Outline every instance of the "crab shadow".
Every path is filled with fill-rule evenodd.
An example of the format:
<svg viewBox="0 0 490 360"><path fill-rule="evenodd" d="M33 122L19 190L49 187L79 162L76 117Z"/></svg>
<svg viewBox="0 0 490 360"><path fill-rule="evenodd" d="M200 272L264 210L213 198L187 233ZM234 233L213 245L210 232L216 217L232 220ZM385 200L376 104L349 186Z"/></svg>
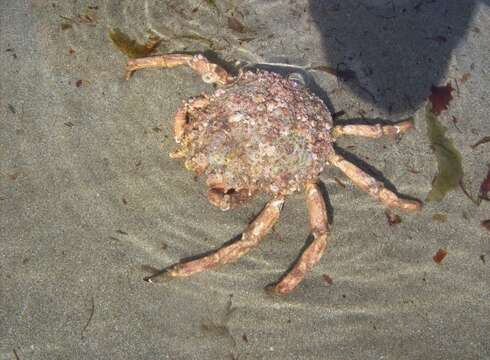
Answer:
<svg viewBox="0 0 490 360"><path fill-rule="evenodd" d="M380 181L386 188L394 193L402 199L411 200L420 200L410 196L404 194L400 194L393 183L383 175L384 174L373 166L361 159L355 155L339 147L335 146L335 152L343 157L348 161L355 165L378 181Z"/></svg>
<svg viewBox="0 0 490 360"><path fill-rule="evenodd" d="M357 96L389 112L398 113L417 110L426 99L432 84L439 85L445 78L452 52L466 36L481 37L480 30L470 24L480 2L490 6L490 0L395 0L388 1L372 0L348 0L341 2L337 0L309 0L309 11L317 28L322 35L321 39L325 58L330 65L350 69L353 76L344 79L343 83ZM461 73L472 70L462 68Z"/></svg>

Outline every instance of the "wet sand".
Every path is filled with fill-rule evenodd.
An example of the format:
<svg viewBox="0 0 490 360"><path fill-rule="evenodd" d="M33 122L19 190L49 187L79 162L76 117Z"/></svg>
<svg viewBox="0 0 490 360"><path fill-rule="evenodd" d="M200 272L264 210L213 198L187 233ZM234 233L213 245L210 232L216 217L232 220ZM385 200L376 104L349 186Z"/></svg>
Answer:
<svg viewBox="0 0 490 360"><path fill-rule="evenodd" d="M5 1L0 14L0 296L0 359L380 359L490 359L490 287L489 283L490 235L479 223L490 218L490 203L484 202L478 207L460 191L450 192L442 202L426 203L422 212L413 216L400 213L402 223L389 226L383 206L352 186L336 169L328 168L321 176L329 208L332 233L325 256L295 292L285 297L268 296L263 289L287 269L303 247L309 234L306 206L302 193L289 197L277 226L256 248L238 262L186 279L155 285L141 280L153 268L162 268L186 257L214 249L239 234L268 199L260 195L244 207L224 213L207 203L204 183L167 155L174 148L171 117L183 99L212 89L187 69L139 71L128 82L123 79L126 58L109 42L108 28L117 28L142 41L148 28L168 38L159 45L159 51L204 50L210 43L196 37L215 39L223 58L260 62L334 66L341 62L356 73L357 80L343 83L322 70L311 74L332 112L346 111L342 119L371 118L397 120L414 115L416 129L399 140L340 139L338 146L351 154L378 178L402 194L425 200L438 167L427 137L424 108L431 84L442 85L450 81L456 89L448 109L439 118L462 155L466 190L475 196L490 164L489 143L473 149L469 146L490 133L488 114L490 94L490 44L485 36L490 32L490 4L468 1L463 14L455 1L417 6L407 1L395 2L396 8L346 2L317 9L314 2L245 1L231 15L227 2L218 2L218 9L204 7L192 12L199 2L182 2L181 8L168 8L169 2L146 1L142 2L39 2ZM436 26L436 34L423 28L403 35L403 44L392 34L411 22ZM247 28L241 32L229 27L227 17L237 15ZM439 265L431 259L440 247L449 253ZM194 34L190 41L171 39L170 32ZM348 29L366 29L364 41ZM396 53L428 41L405 56ZM393 83L381 73L400 75ZM365 43L373 44L362 54L357 50ZM433 220L434 214L443 214L444 222ZM388 28L385 38L377 29Z"/></svg>

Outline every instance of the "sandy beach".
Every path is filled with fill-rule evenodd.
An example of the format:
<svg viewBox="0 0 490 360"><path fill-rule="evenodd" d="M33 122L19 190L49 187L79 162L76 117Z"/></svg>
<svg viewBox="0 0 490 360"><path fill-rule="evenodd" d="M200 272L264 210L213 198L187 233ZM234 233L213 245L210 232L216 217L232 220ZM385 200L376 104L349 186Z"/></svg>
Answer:
<svg viewBox="0 0 490 360"><path fill-rule="evenodd" d="M432 359L490 359L490 232L480 223L490 218L490 202L475 203L490 163L490 143L472 146L490 133L490 4L489 0L381 1L199 1L112 1L5 1L0 12L0 283L0 360L65 359ZM327 251L320 262L293 293L283 297L266 294L264 287L278 279L297 257L309 236L308 217L304 196L300 193L288 197L278 224L259 246L235 263L185 279L154 285L142 280L152 272L190 256L209 251L238 236L269 199L261 194L239 209L222 212L207 201L204 181L185 169L181 161L170 159L168 153L175 148L171 121L182 100L214 89L187 68L141 70L126 81L123 73L128 58L112 43L108 32L116 30L141 43L158 37L155 53L211 51L223 61L305 71L308 87L323 99L340 121L396 121L413 116L416 128L400 139L341 138L336 146L353 161L397 193L424 201L423 211L414 215L392 210L401 220L390 225L384 206L353 186L339 170L329 166L320 176L332 226ZM440 201L425 202L439 167L427 132L426 109L432 86L444 86L450 82L453 89L447 108L437 117L462 159L464 193L458 186ZM448 253L438 264L433 258L440 248Z"/></svg>

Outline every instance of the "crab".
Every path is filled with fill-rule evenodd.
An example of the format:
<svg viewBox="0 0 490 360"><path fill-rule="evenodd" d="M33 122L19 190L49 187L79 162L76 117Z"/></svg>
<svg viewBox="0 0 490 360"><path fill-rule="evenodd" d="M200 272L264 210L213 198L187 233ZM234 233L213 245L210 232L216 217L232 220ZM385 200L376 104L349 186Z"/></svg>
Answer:
<svg viewBox="0 0 490 360"><path fill-rule="evenodd" d="M204 82L217 85L217 89L212 95L204 94L184 101L176 113L174 123L174 135L178 148L170 153L171 158L182 159L187 169L205 177L208 188L207 197L210 203L224 211L239 207L258 193L269 193L271 198L259 214L247 227L239 239L207 254L181 261L145 278L149 282L163 282L173 278L186 277L214 267L235 261L258 244L273 227L278 219L286 197L298 191L304 191L308 210L312 239L288 271L276 282L265 288L272 293L286 294L295 289L305 276L320 259L326 248L330 232L325 201L318 185L320 175L328 165L337 167L358 187L388 207L401 209L410 212L420 210L421 202L414 199L401 198L367 173L335 152L334 145L337 138L347 135L374 138L400 135L413 127L412 118L395 123L370 125L363 124L334 126L331 114L321 99L296 82L285 78L278 74L263 70L251 71L241 71L234 77L222 67L211 62L204 55L178 54L163 54L150 57L129 60L126 69L127 80L138 69L159 67L167 69L185 64L199 74Z"/></svg>

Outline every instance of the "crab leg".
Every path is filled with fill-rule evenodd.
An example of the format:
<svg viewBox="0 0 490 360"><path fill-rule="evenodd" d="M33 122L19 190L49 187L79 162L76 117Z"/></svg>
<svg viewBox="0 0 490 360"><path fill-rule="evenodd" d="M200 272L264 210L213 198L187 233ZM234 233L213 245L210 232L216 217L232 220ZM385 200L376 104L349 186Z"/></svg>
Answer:
<svg viewBox="0 0 490 360"><path fill-rule="evenodd" d="M180 143L180 141L184 133L185 127L187 121L187 117L188 111L187 107L185 104L178 108L178 109L175 115L174 122L174 138L176 142L176 143Z"/></svg>
<svg viewBox="0 0 490 360"><path fill-rule="evenodd" d="M139 69L148 68L169 68L183 65L187 65L199 74L205 83L217 83L221 85L227 84L233 80L226 70L216 64L211 63L203 55L177 54L164 54L143 58L129 59L126 68L126 79L129 79L133 72Z"/></svg>
<svg viewBox="0 0 490 360"><path fill-rule="evenodd" d="M373 125L365 125L361 124L349 125L340 125L334 126L331 132L334 138L337 138L344 135L357 136L373 138L379 138L383 136L391 136L393 137L397 135L405 132L413 128L413 119L410 118L403 121L397 123L393 125L383 125L379 124Z"/></svg>
<svg viewBox="0 0 490 360"><path fill-rule="evenodd" d="M355 185L382 203L391 208L399 208L406 211L417 211L421 209L422 205L421 201L413 200L401 199L394 193L384 187L382 183L378 181L353 164L337 154L333 154L329 156L328 161L332 165L338 167Z"/></svg>
<svg viewBox="0 0 490 360"><path fill-rule="evenodd" d="M309 213L311 232L312 230L313 240L304 251L290 270L276 283L266 288L267 291L280 294L286 294L290 292L302 281L305 276L320 259L326 248L329 231L327 216L326 206L320 191L314 183L307 184L305 194Z"/></svg>
<svg viewBox="0 0 490 360"><path fill-rule="evenodd" d="M174 133L175 141L179 144L185 130L185 126L188 122L187 119L189 111L191 111L194 109L201 109L206 107L209 103L209 99L205 96L193 99L179 107L175 115L174 122Z"/></svg>
<svg viewBox="0 0 490 360"><path fill-rule="evenodd" d="M256 246L259 242L270 230L276 222L278 218L284 202L284 198L278 197L266 203L267 204L261 212L249 225L242 235L241 239L233 243L226 245L210 254L200 257L196 259L182 262L175 264L155 275L145 278L147 282L161 282L176 277L186 277L213 267L235 261L240 257L248 252L252 247Z"/></svg>

